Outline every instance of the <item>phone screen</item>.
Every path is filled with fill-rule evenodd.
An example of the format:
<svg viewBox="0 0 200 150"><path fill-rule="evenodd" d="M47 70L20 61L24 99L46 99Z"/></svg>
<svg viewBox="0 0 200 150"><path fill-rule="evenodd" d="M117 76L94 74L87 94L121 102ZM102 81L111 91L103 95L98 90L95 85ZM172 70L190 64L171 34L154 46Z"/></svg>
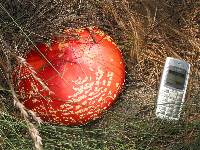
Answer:
<svg viewBox="0 0 200 150"><path fill-rule="evenodd" d="M186 75L186 74L174 71L175 70L169 70L168 75L167 73L166 85L171 86L171 87L183 90L184 88L185 81Z"/></svg>

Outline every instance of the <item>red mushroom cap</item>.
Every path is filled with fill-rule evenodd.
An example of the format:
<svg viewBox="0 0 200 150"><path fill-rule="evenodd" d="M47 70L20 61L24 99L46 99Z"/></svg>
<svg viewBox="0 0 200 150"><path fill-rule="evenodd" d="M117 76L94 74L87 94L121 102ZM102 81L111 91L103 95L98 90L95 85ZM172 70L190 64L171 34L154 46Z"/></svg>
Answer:
<svg viewBox="0 0 200 150"><path fill-rule="evenodd" d="M79 125L84 124L101 116L103 111L108 109L113 103L120 92L125 80L125 67L121 52L111 38L103 32L95 27L88 28L74 29L65 30L63 37L56 37L49 47L47 44L40 44L36 47L41 51L42 55L36 50L31 50L27 55L26 61L32 66L32 72L29 67L25 66L20 67L19 73L17 77L19 81L18 86L18 90L22 97L22 101L27 108L34 111L45 121L68 125ZM49 88L50 92L43 87L41 82L37 80L35 76L39 77L45 85ZM33 74L33 69L37 73Z"/></svg>

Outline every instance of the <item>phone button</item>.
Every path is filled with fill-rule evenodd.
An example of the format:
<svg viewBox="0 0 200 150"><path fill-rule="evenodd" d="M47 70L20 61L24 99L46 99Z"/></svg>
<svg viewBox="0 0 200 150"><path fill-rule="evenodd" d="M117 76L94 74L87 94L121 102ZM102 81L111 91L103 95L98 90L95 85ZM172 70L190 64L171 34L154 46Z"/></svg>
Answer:
<svg viewBox="0 0 200 150"><path fill-rule="evenodd" d="M162 90L166 93L170 93L170 91L171 90L167 89Z"/></svg>
<svg viewBox="0 0 200 150"><path fill-rule="evenodd" d="M178 106L182 105L182 103L181 99L177 99L175 103L176 106Z"/></svg>
<svg viewBox="0 0 200 150"><path fill-rule="evenodd" d="M164 116L166 109L163 105L158 105L156 112L159 114L163 114Z"/></svg>
<svg viewBox="0 0 200 150"><path fill-rule="evenodd" d="M173 113L172 116L173 118L178 119L179 118L179 114L177 113Z"/></svg>
<svg viewBox="0 0 200 150"><path fill-rule="evenodd" d="M172 107L167 107L166 110L165 114L167 115L165 116L171 117L173 113L174 108Z"/></svg>

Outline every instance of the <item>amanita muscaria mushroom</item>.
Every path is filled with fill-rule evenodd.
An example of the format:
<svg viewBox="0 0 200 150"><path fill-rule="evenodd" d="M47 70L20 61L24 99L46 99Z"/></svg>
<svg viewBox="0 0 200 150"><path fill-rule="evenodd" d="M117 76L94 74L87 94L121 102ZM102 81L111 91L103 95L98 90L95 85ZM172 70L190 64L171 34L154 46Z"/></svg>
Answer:
<svg viewBox="0 0 200 150"><path fill-rule="evenodd" d="M29 109L35 111L40 116L42 120L67 125L82 125L101 116L103 111L109 108L113 103L121 90L125 79L125 67L121 52L111 38L99 29L95 27L88 27L90 28L72 29L65 30L62 36L55 38L51 44L37 44L38 51L36 48L32 50L26 55L26 62L32 66L32 70L25 65L21 65L17 70L17 75L18 83L17 85L19 94L21 95L23 104ZM50 89L49 90L45 89L42 82ZM36 77L36 76L41 79L42 83ZM37 73L33 74L33 69Z"/></svg>

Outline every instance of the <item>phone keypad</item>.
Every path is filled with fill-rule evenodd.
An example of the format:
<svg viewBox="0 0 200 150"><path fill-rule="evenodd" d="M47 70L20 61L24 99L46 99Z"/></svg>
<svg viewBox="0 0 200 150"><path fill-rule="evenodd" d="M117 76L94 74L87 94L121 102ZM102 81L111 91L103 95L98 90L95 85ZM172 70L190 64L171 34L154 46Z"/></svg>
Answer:
<svg viewBox="0 0 200 150"><path fill-rule="evenodd" d="M179 91L178 91L171 89L165 88L160 92L157 103L156 115L161 118L163 118L177 120L179 119L181 110L183 103L182 98L184 93Z"/></svg>

